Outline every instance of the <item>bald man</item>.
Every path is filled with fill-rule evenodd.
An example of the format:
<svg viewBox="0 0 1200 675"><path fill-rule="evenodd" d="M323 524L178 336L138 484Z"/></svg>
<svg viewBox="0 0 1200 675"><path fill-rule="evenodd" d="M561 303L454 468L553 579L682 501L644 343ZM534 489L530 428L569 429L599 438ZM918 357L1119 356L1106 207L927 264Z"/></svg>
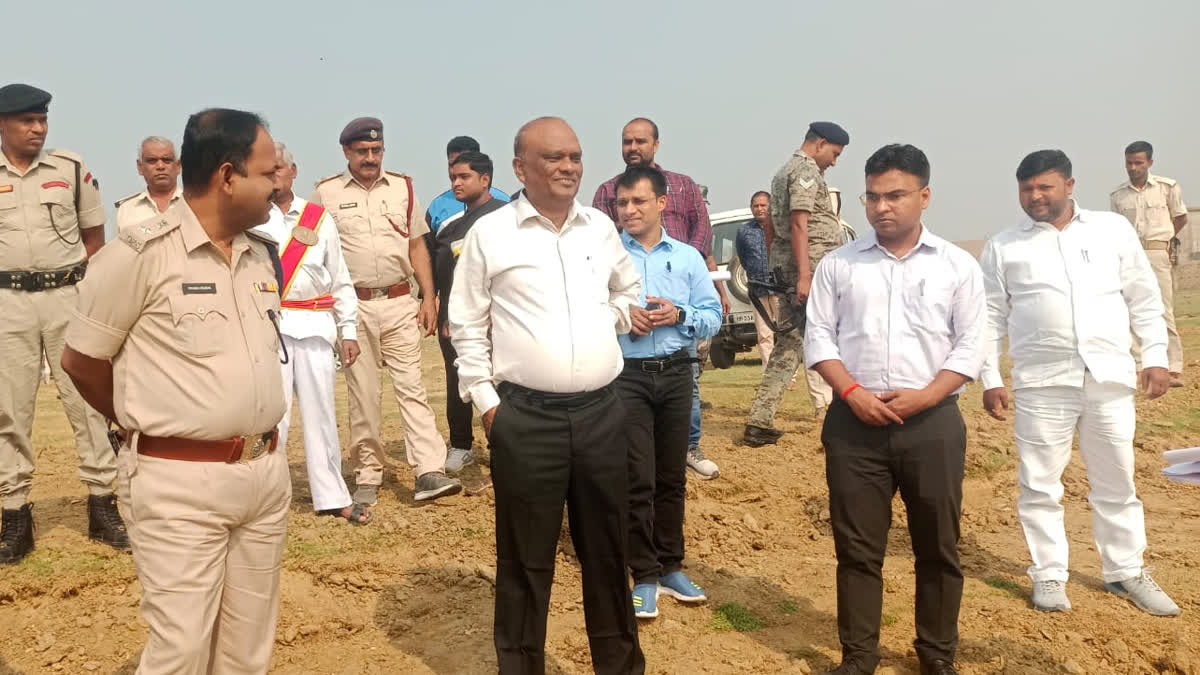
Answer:
<svg viewBox="0 0 1200 675"><path fill-rule="evenodd" d="M631 330L629 306L638 304L641 280L609 216L576 201L582 171L582 151L574 131L560 118L540 118L523 126L515 139L513 169L524 188L518 199L479 219L467 235L455 272L449 312L450 336L458 357L460 395L479 410L491 446L496 515L497 570L494 637L500 673L543 673L547 616L564 501L568 507L570 530L583 572L583 609L596 673L643 673L645 668L626 580L626 538L629 504L627 452L613 439L623 439L624 408L612 385L624 365L617 336Z"/></svg>

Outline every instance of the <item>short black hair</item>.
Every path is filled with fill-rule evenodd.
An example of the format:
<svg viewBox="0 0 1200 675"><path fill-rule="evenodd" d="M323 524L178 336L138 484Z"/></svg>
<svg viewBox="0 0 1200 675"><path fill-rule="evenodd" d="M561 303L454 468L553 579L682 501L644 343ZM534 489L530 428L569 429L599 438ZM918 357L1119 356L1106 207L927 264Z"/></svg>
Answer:
<svg viewBox="0 0 1200 675"><path fill-rule="evenodd" d="M760 190L752 194L750 202L753 202L755 198L761 195L766 196L769 200L771 196L770 193L764 190Z"/></svg>
<svg viewBox="0 0 1200 675"><path fill-rule="evenodd" d="M471 170L482 176L492 177L494 169L493 163L489 156L483 153L476 151L462 151L450 165L452 167L461 164L467 164Z"/></svg>
<svg viewBox="0 0 1200 675"><path fill-rule="evenodd" d="M806 142L817 140L823 140L823 137L816 132L811 129L809 129L806 133L803 140Z"/></svg>
<svg viewBox="0 0 1200 675"><path fill-rule="evenodd" d="M1056 171L1069 180L1072 176L1072 163L1062 150L1052 149L1050 150L1041 150L1028 154L1021 162L1016 171L1016 177L1018 181L1024 181L1048 171Z"/></svg>
<svg viewBox="0 0 1200 675"><path fill-rule="evenodd" d="M666 195L667 187L665 175L659 170L653 167L631 165L619 176L615 187L634 188L641 180L649 180L656 198Z"/></svg>
<svg viewBox="0 0 1200 675"><path fill-rule="evenodd" d="M656 123L649 119L644 117L636 117L631 120L625 125L626 127L635 122L644 122L649 124L652 129L652 136L655 141L659 140L659 129Z"/></svg>
<svg viewBox="0 0 1200 675"><path fill-rule="evenodd" d="M467 136L456 136L449 141L446 147L446 153L448 157L453 154L468 152L480 152L480 144L474 138Z"/></svg>
<svg viewBox="0 0 1200 675"><path fill-rule="evenodd" d="M867 160L865 166L865 173L867 177L880 175L890 170L896 170L916 176L919 180L922 187L928 186L930 178L930 164L924 152L911 144L888 144L875 151Z"/></svg>
<svg viewBox="0 0 1200 675"><path fill-rule="evenodd" d="M257 114L233 109L210 108L191 115L185 127L180 156L182 183L185 188L199 189L206 187L213 175L223 163L230 163L239 174L246 175L246 163L258 134L259 128L267 129L267 122Z"/></svg>
<svg viewBox="0 0 1200 675"><path fill-rule="evenodd" d="M1145 152L1148 160L1153 159L1153 146L1147 141L1140 140L1130 143L1125 149L1125 153L1126 155Z"/></svg>

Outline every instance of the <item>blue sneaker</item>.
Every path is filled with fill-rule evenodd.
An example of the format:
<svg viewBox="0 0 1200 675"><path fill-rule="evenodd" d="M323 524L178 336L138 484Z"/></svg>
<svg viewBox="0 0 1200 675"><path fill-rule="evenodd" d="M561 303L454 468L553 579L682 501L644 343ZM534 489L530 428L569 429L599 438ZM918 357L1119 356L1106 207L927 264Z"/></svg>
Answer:
<svg viewBox="0 0 1200 675"><path fill-rule="evenodd" d="M657 597L656 588L655 584L636 584L633 589L632 594L632 602L636 618L654 618L658 616L656 597Z"/></svg>
<svg viewBox="0 0 1200 675"><path fill-rule="evenodd" d="M658 594L670 596L681 602L690 603L699 603L707 600L704 589L695 584L682 571L677 571L660 578L658 584Z"/></svg>

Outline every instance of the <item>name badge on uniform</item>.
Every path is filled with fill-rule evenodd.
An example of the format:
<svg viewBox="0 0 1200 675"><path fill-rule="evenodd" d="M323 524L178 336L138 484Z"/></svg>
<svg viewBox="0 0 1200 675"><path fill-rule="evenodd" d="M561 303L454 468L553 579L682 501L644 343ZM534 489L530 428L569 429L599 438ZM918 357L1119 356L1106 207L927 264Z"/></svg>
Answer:
<svg viewBox="0 0 1200 675"><path fill-rule="evenodd" d="M306 246L310 247L316 245L319 240L317 232L307 227L298 225L291 231L291 238Z"/></svg>
<svg viewBox="0 0 1200 675"><path fill-rule="evenodd" d="M354 208L358 206L356 202L352 202L346 203L339 204L338 208L343 209Z"/></svg>
<svg viewBox="0 0 1200 675"><path fill-rule="evenodd" d="M6 185L0 185L0 193L8 193L13 191L14 187L10 184Z"/></svg>
<svg viewBox="0 0 1200 675"><path fill-rule="evenodd" d="M254 285L255 290L262 292L278 293L278 285L274 282L255 282Z"/></svg>
<svg viewBox="0 0 1200 675"><path fill-rule="evenodd" d="M217 294L216 283L182 283L182 292L184 295L195 294Z"/></svg>

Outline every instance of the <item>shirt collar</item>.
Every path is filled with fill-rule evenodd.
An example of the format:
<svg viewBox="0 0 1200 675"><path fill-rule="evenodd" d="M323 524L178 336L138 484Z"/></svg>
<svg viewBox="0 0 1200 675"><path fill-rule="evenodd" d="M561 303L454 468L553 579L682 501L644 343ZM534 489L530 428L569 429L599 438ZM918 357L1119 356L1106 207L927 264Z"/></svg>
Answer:
<svg viewBox="0 0 1200 675"><path fill-rule="evenodd" d="M652 251L664 247L669 251L673 251L679 242L675 239L669 236L664 227L663 228L660 223L661 239L651 250ZM626 248L633 250L638 250L645 251L644 247L631 235L626 231L622 229L619 234Z"/></svg>
<svg viewBox="0 0 1200 675"><path fill-rule="evenodd" d="M915 251L924 246L939 252L947 241L931 232L929 228L922 223L921 230L917 243L912 250ZM872 230L853 243L857 251L864 252L875 246L889 255L893 255L880 244L874 231Z"/></svg>
<svg viewBox="0 0 1200 675"><path fill-rule="evenodd" d="M536 208L529 202L523 190L520 197L512 203L516 212L518 227L525 225L531 221L553 230L554 226L548 219L538 212ZM573 225L585 225L588 221L583 215L582 208L576 198L572 203L563 226L562 231Z"/></svg>
<svg viewBox="0 0 1200 675"><path fill-rule="evenodd" d="M354 177L348 167L343 176L343 186L347 187L352 183L359 185L363 190L368 191L371 189L360 182ZM380 169L380 176L371 187L380 184L388 184L388 173L381 168Z"/></svg>
<svg viewBox="0 0 1200 675"><path fill-rule="evenodd" d="M26 173L31 170L36 166L43 163L52 166L54 165L49 161L47 151L43 149L30 163ZM6 155L0 152L0 168L7 168L15 173L19 172L10 162Z"/></svg>
<svg viewBox="0 0 1200 675"><path fill-rule="evenodd" d="M180 207L175 213L181 220L180 228L186 252L190 253L207 244L212 244L211 240L188 203L182 200ZM236 253L240 253L254 250L249 244L249 240L245 232L236 234L232 241L232 247Z"/></svg>

